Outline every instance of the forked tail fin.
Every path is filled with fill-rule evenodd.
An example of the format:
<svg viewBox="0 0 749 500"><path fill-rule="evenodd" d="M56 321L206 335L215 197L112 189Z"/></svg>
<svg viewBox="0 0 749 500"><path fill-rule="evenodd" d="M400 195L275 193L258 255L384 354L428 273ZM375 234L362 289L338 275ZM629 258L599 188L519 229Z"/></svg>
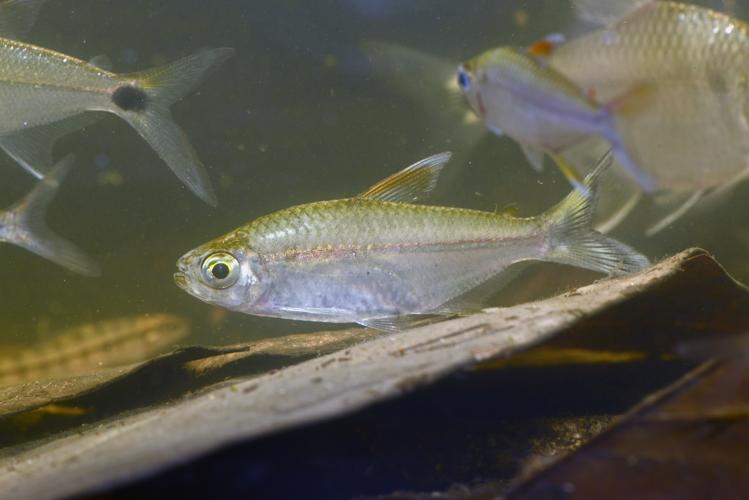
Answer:
<svg viewBox="0 0 749 500"><path fill-rule="evenodd" d="M611 164L611 155L607 154L584 180L586 192L575 189L560 203L546 214L548 233L548 249L545 260L572 265L612 275L621 275L641 270L649 265L649 259L630 247L616 240L605 236L594 230L592 226L594 210L598 200L599 180L601 175Z"/></svg>
<svg viewBox="0 0 749 500"><path fill-rule="evenodd" d="M174 121L169 110L169 106L183 97L204 80L209 74L234 53L234 49L228 48L203 49L192 55L161 67L129 75L120 75L125 79L138 81L140 88L124 85L117 89L112 96L115 112L129 122L167 164L183 183L208 204L214 206L218 203L210 181L203 165L184 133Z"/></svg>
<svg viewBox="0 0 749 500"><path fill-rule="evenodd" d="M6 225L3 232L6 233L6 240L41 256L77 273L93 277L97 276L101 273L98 264L71 243L52 232L45 223L46 211L58 189L61 181L73 165L74 159L73 155L69 155L54 166L44 179L38 182L32 191L3 214L2 219Z"/></svg>

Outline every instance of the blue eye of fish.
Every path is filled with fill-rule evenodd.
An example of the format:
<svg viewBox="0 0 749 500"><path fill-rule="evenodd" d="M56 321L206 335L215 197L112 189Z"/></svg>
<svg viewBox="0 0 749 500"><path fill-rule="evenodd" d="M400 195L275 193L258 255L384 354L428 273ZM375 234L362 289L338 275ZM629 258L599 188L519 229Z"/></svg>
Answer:
<svg viewBox="0 0 749 500"><path fill-rule="evenodd" d="M461 69L458 74L458 83L461 89L465 90L469 90L471 83L471 79L469 75L464 71L466 70Z"/></svg>

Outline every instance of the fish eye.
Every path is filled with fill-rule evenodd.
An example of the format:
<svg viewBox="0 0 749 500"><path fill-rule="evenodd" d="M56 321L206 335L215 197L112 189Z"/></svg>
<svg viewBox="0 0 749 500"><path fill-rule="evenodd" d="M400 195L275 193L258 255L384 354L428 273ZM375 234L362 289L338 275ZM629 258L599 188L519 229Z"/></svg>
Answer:
<svg viewBox="0 0 749 500"><path fill-rule="evenodd" d="M465 91L469 91L471 84L471 78L464 68L460 67L458 75L458 83L461 89Z"/></svg>
<svg viewBox="0 0 749 500"><path fill-rule="evenodd" d="M239 277L239 263L233 255L225 252L217 252L207 256L204 260L202 266L202 271L203 277L206 283L213 288L222 289L229 287L236 283Z"/></svg>

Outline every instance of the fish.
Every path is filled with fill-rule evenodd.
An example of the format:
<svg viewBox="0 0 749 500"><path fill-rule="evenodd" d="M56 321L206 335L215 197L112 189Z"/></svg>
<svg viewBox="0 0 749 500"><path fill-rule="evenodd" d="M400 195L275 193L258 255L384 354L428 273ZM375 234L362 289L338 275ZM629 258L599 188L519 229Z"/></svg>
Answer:
<svg viewBox="0 0 749 500"><path fill-rule="evenodd" d="M100 267L96 262L70 242L53 233L47 226L45 222L47 208L59 188L61 182L72 167L75 159L73 155L68 155L57 163L44 179L38 181L35 187L22 199L4 211L0 211L0 242L12 243L81 275L95 277L101 274Z"/></svg>
<svg viewBox="0 0 749 500"><path fill-rule="evenodd" d="M595 9L589 10L589 0L577 0L577 8L594 21L598 19L608 25L553 47L544 59L549 67L562 74L585 92L595 95L602 102L631 94L620 103L631 111L618 117L617 124L623 145L633 158L654 180L657 190L667 193L669 199L680 199L672 213L648 229L648 234L654 234L697 206L706 207L749 177L749 77L743 61L749 60L749 25L742 20L708 8L669 1L626 1L600 0ZM634 89L648 87L648 92L631 95ZM621 17L606 15L610 10Z"/></svg>
<svg viewBox="0 0 749 500"><path fill-rule="evenodd" d="M204 167L184 133L173 120L169 108L199 84L234 53L233 48L202 49L189 56L161 67L134 73L117 74L96 65L62 53L7 38L0 38L0 147L34 175L40 178L46 174L51 156L51 147L59 136L91 122L87 112L106 112L115 114L129 123L190 190L211 206L218 205L215 193Z"/></svg>
<svg viewBox="0 0 749 500"><path fill-rule="evenodd" d="M579 188L580 179L575 170L561 154L591 136L601 137L608 142L616 159L646 192L655 190L654 181L629 154L620 136L617 124L618 116L622 110L620 104L629 94L620 95L603 104L561 73L548 65L544 59L525 49L505 46L486 51L459 65L457 80L470 105L489 130L498 135L506 135L518 142L531 165L538 170L542 170L544 155L550 155L573 185Z"/></svg>
<svg viewBox="0 0 749 500"><path fill-rule="evenodd" d="M71 377L101 370L143 361L163 352L188 335L190 331L189 322L182 317L163 313L152 313L104 320L73 327L52 334L49 339L14 351L9 355L0 355L0 387L36 381Z"/></svg>
<svg viewBox="0 0 749 500"><path fill-rule="evenodd" d="M597 199L599 177L612 161L608 154L584 181L589 195L575 191L548 212L532 218L518 218L507 214L417 203L432 191L451 153L447 152L428 157L385 179L355 197L299 205L268 214L192 250L178 259L174 281L182 290L207 303L243 313L280 318L337 323L355 323L385 331L400 331L417 318L449 315L483 308L485 296L511 282L523 262L546 261L567 264L616 276L645 268L650 261L632 248L591 229L593 212Z"/></svg>

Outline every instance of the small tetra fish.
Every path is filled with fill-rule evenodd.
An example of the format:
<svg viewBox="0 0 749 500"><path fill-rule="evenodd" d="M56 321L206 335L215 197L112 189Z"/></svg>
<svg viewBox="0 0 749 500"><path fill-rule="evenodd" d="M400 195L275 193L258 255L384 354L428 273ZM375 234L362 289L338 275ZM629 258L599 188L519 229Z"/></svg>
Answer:
<svg viewBox="0 0 749 500"><path fill-rule="evenodd" d="M72 166L75 157L69 155L58 163L34 188L27 196L5 211L0 211L0 241L15 244L75 272L88 276L98 276L100 272L98 265L74 245L58 236L48 229L45 223L46 209L57 191L62 180Z"/></svg>
<svg viewBox="0 0 749 500"><path fill-rule="evenodd" d="M205 302L250 314L291 319L331 322L353 322L379 329L395 331L418 315L445 315L481 308L481 294L494 292L516 275L517 263L536 260L563 263L614 275L640 270L649 264L647 258L625 245L591 229L592 214L597 198L598 178L610 161L606 159L584 180L588 197L576 190L550 211L533 218L517 218L504 214L457 208L414 204L432 190L450 154L445 152L425 159L384 180L354 198L304 204L269 214L182 255L174 279L178 286Z"/></svg>
<svg viewBox="0 0 749 500"><path fill-rule="evenodd" d="M231 48L204 50L162 67L132 74L115 74L89 62L33 45L0 37L0 147L38 177L43 176L50 165L43 165L57 137L90 123L91 119L81 115L87 111L102 111L112 113L124 119L141 135L187 187L207 203L216 206L216 197L203 166L183 132L172 119L169 107L189 92L234 52Z"/></svg>
<svg viewBox="0 0 749 500"><path fill-rule="evenodd" d="M656 188L653 179L630 156L621 138L617 125L617 107L623 96L604 105L599 104L594 97L583 92L580 87L546 64L545 60L526 50L509 47L502 47L485 52L462 64L458 71L458 83L473 109L489 129L498 135L505 134L519 143L531 164L538 170L542 168L544 154L551 155L574 185L580 184L574 172L559 154L590 136L598 136L608 141L616 158L646 191Z"/></svg>

